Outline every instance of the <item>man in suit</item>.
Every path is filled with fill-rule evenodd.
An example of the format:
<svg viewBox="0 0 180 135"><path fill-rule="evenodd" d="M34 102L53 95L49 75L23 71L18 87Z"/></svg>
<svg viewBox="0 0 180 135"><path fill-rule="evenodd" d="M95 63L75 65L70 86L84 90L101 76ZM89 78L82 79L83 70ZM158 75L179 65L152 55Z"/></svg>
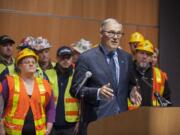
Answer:
<svg viewBox="0 0 180 135"><path fill-rule="evenodd" d="M127 98L131 89L136 89L135 85L132 80L130 80L132 73L133 68L132 59L131 55L130 55L121 49L118 49L119 44L121 38L123 34L122 29L122 25L115 19L110 18L105 20L101 23L100 32L101 41L98 47L91 49L81 55L79 58L72 83L71 94L76 97L80 98L82 91L84 91L84 100L83 121L85 128L89 122L108 116L117 114L123 112L127 110ZM87 71L91 71L92 75L87 81L78 93L79 87ZM82 134L86 134L86 130L85 132Z"/></svg>

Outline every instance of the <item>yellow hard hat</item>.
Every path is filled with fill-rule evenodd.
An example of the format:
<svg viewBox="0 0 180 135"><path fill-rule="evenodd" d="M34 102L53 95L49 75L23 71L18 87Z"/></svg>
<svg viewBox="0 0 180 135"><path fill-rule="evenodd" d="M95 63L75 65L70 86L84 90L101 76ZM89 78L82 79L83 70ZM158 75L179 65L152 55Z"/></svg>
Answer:
<svg viewBox="0 0 180 135"><path fill-rule="evenodd" d="M140 42L144 41L144 37L141 33L137 32L135 32L131 35L129 43L130 42Z"/></svg>
<svg viewBox="0 0 180 135"><path fill-rule="evenodd" d="M136 50L139 50L148 52L153 54L154 52L153 48L153 44L148 40L144 40L144 41L139 43L136 48Z"/></svg>
<svg viewBox="0 0 180 135"><path fill-rule="evenodd" d="M38 60L38 56L30 49L28 48L26 48L24 49L18 53L18 54L16 58L16 64L22 59L26 57L31 57L31 56L35 58L36 62Z"/></svg>

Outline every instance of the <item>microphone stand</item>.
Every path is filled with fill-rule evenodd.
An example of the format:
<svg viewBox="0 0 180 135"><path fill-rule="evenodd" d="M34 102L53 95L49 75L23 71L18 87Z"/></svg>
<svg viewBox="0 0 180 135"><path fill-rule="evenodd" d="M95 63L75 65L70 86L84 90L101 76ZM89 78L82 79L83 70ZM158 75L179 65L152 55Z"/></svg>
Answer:
<svg viewBox="0 0 180 135"><path fill-rule="evenodd" d="M172 103L164 98L165 97L157 96L155 93L157 92L153 93L156 98L158 101L161 107L167 107L168 105L172 105ZM141 78L144 83L146 83L149 87L153 88L153 87L150 83L146 81L144 77Z"/></svg>
<svg viewBox="0 0 180 135"><path fill-rule="evenodd" d="M84 98L85 90L83 88L84 85L88 79L89 78L93 75L92 74L90 71L88 71L85 73L85 77L80 84L76 92L75 97L76 97L79 92L80 96L80 117L79 126L78 135L82 135L85 133L84 126L85 128L84 123Z"/></svg>
<svg viewBox="0 0 180 135"><path fill-rule="evenodd" d="M80 115L79 128L79 134L77 135L83 135L83 130L84 132L83 128L84 130L84 92L85 92L82 88L82 91L80 93Z"/></svg>

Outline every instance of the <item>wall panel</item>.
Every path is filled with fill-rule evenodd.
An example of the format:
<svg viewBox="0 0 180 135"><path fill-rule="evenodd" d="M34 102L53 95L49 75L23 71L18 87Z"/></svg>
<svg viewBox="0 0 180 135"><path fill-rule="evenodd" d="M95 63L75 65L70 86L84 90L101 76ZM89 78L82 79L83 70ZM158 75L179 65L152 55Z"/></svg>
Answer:
<svg viewBox="0 0 180 135"><path fill-rule="evenodd" d="M53 46L53 53L60 45L66 44L68 45L82 38L89 40L94 44L99 43L99 25L101 20L108 17L112 17L118 19L124 26L124 30L125 34L121 41L121 45L125 50L129 51L128 41L131 33L135 31L139 31L152 41L154 45L158 46L158 4L159 0L0 0L0 34L8 34L16 40L18 44L22 38L29 35L36 36L42 36L47 38ZM55 58L54 52L51 57Z"/></svg>

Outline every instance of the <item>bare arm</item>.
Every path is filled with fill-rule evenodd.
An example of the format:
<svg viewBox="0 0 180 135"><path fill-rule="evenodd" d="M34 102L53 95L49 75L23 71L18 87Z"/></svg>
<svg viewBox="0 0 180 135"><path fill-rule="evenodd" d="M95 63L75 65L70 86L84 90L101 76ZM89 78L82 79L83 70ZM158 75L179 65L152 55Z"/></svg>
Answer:
<svg viewBox="0 0 180 135"><path fill-rule="evenodd" d="M53 125L53 123L48 122L47 124L46 135L49 135L51 132Z"/></svg>

